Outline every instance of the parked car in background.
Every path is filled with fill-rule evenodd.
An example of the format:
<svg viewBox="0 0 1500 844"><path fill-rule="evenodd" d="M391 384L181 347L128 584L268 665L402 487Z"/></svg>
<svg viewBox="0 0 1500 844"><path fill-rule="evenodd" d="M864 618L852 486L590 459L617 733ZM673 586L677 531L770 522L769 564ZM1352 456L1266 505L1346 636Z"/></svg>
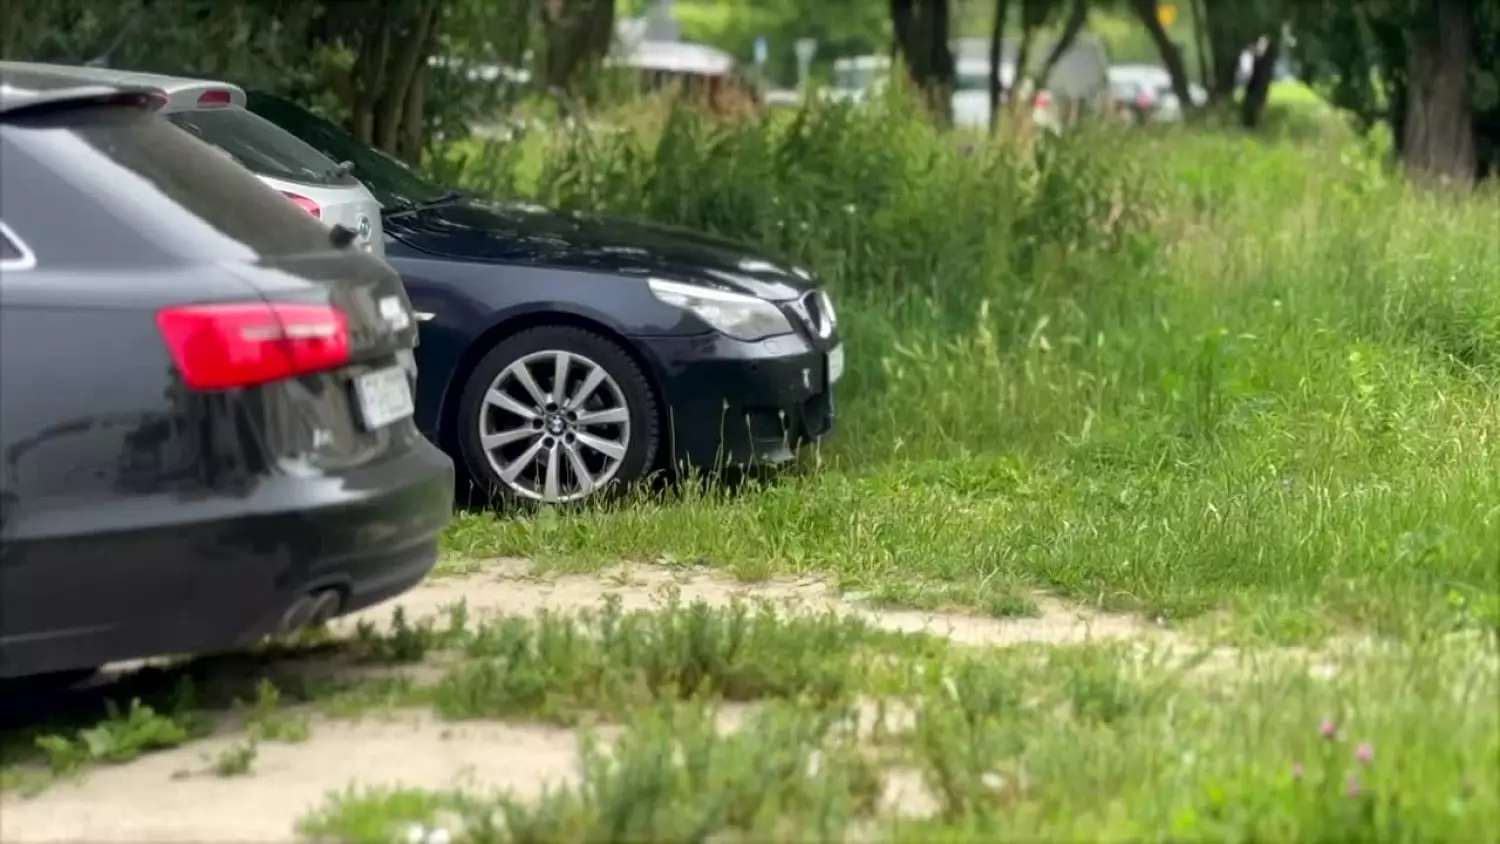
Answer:
<svg viewBox="0 0 1500 844"><path fill-rule="evenodd" d="M834 387L845 369L833 303L807 270L771 259L742 244L665 226L563 213L524 203L485 201L434 184L394 159L362 145L337 127L286 99L251 91L247 107L337 160L347 160L383 204L388 260L401 274L422 324L416 418L421 429L450 452L478 488L501 496L550 502L578 501L660 469L790 461L798 447L832 431Z"/></svg>
<svg viewBox="0 0 1500 844"><path fill-rule="evenodd" d="M986 130L990 124L989 59L961 55L956 58L955 88L951 98L953 126L973 130ZM833 84L821 94L828 100L853 103L866 102L873 96L879 96L888 82L891 64L888 56L866 55L836 59L833 64ZM1003 60L997 73L1004 88L1003 101L1008 102L1011 96L1021 96L1031 104L1030 113L1033 123L1045 129L1055 129L1057 120L1047 91L1035 91L1029 81L1023 85L1023 90L1017 94L1013 91L1015 80L1015 63Z"/></svg>
<svg viewBox="0 0 1500 844"><path fill-rule="evenodd" d="M1112 65L1108 70L1112 99L1118 112L1131 117L1137 123L1156 122L1167 123L1180 122L1183 118L1182 104L1173 90L1170 75L1163 67L1141 64ZM1207 102L1207 91L1197 84L1190 84L1189 89L1195 106L1201 106Z"/></svg>
<svg viewBox="0 0 1500 844"><path fill-rule="evenodd" d="M133 658L227 650L383 602L421 581L438 558L438 537L451 518L453 464L419 434L412 420L416 323L398 276L381 260L350 248L346 230L320 226L217 151L155 115L156 88L75 85L71 77L0 71L0 428L0 677L76 677L106 663Z"/></svg>
<svg viewBox="0 0 1500 844"><path fill-rule="evenodd" d="M764 105L763 98L756 84L743 74L733 56L712 46L688 42L642 40L623 43L607 63L611 66L632 71L642 89L655 91L677 85L685 94L699 97L711 110L728 113L741 109L757 110Z"/></svg>
<svg viewBox="0 0 1500 844"><path fill-rule="evenodd" d="M228 83L102 68L10 62L0 62L0 72L20 80L30 76L66 80L79 85L94 84L140 86L153 90L153 102L170 122L215 146L303 210L327 224L344 226L354 233L356 246L379 255L383 250L378 202L341 164L328 160L314 149L245 110L243 89Z"/></svg>

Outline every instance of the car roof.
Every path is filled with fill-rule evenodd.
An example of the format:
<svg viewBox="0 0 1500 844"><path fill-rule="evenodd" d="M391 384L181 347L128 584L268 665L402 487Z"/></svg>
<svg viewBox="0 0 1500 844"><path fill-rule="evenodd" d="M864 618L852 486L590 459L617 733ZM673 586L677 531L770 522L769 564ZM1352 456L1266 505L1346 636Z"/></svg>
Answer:
<svg viewBox="0 0 1500 844"><path fill-rule="evenodd" d="M1109 66L1108 73L1111 79L1128 80L1134 81L1150 79L1157 80L1165 78L1170 79L1169 72L1158 66L1146 64L1121 64Z"/></svg>
<svg viewBox="0 0 1500 844"><path fill-rule="evenodd" d="M106 98L127 91L117 86L97 85L68 85L64 84L42 85L31 84L26 80L18 80L0 73L0 114L6 114L36 106L73 101L82 101Z"/></svg>
<svg viewBox="0 0 1500 844"><path fill-rule="evenodd" d="M237 86L222 81L173 76L122 69L25 62L0 61L0 80L17 87L37 90L84 86L145 87L156 89L173 98L178 94L207 88L226 89L242 103L245 93Z"/></svg>
<svg viewBox="0 0 1500 844"><path fill-rule="evenodd" d="M627 47L616 60L620 65L639 70L697 74L713 76L730 74L736 65L733 55L711 46L688 42L642 41Z"/></svg>

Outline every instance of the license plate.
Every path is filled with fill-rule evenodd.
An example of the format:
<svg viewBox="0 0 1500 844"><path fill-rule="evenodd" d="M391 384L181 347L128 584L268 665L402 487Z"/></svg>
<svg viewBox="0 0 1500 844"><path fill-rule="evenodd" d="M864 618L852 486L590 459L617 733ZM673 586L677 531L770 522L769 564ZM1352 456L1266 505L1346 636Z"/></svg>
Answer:
<svg viewBox="0 0 1500 844"><path fill-rule="evenodd" d="M828 356L828 381L831 386L843 377L845 366L845 357L843 345L839 345L832 350Z"/></svg>
<svg viewBox="0 0 1500 844"><path fill-rule="evenodd" d="M405 370L400 366L381 369L359 375L355 380L355 388L362 420L367 430L375 430L412 415L414 411L414 401Z"/></svg>

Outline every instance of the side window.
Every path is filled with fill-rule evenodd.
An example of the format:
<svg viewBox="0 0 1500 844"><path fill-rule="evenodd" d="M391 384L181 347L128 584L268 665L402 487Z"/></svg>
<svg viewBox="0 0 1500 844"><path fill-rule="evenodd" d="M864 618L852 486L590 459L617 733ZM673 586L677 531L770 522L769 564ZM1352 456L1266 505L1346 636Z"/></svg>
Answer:
<svg viewBox="0 0 1500 844"><path fill-rule="evenodd" d="M33 254L19 239L9 227L0 221L0 270L22 270L31 268L35 262Z"/></svg>

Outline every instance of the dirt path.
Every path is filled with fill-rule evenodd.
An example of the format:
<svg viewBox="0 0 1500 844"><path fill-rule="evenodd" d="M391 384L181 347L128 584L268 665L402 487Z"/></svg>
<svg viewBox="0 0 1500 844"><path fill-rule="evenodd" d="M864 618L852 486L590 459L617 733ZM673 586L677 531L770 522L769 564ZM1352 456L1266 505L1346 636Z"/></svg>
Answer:
<svg viewBox="0 0 1500 844"><path fill-rule="evenodd" d="M395 785L439 789L467 783L512 790L522 797L572 775L578 739L572 731L538 725L489 722L444 723L423 712L403 712L351 721L313 717L309 739L297 744L262 743L249 775L226 778L211 773L211 760L242 737L226 733L116 766L92 768L77 782L59 782L35 797L0 795L0 842L220 842L291 841L297 819L322 802L327 793L354 785ZM479 574L433 580L398 601L363 614L363 619L386 623L398 603L412 619L435 614L462 599L476 618L496 613L529 615L542 608L565 612L597 607L608 594L618 595L626 610L653 608L674 588L683 600L725 605L736 596L767 598L809 608L861 614L877 626L898 631L926 630L972 646L1003 646L1026 642L1058 644L1094 639L1170 639L1171 634L1134 619L1076 612L1056 601L1044 600L1038 617L1002 620L908 611L873 611L834 596L820 579L778 580L748 585L697 571L651 567L621 568L590 576L534 577L525 561L496 560ZM900 803L924 800L918 787L896 784ZM350 629L359 618L340 623Z"/></svg>

